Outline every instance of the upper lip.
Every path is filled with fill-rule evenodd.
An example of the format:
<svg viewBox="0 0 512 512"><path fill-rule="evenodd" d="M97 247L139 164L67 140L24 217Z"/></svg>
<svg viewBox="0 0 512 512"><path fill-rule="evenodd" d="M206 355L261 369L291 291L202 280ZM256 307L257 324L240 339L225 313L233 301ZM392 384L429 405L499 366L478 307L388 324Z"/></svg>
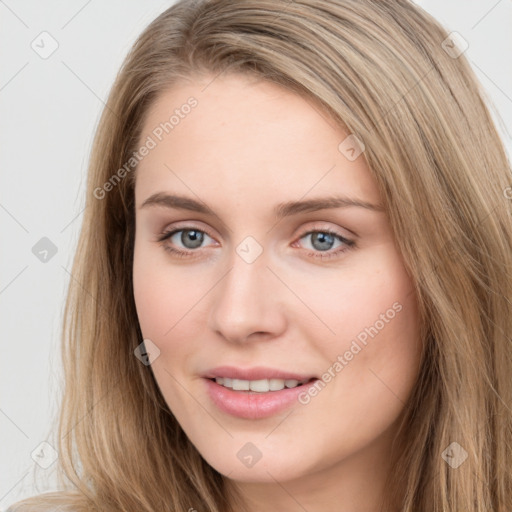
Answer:
<svg viewBox="0 0 512 512"><path fill-rule="evenodd" d="M258 367L244 368L229 366L219 366L211 369L204 373L203 377L211 379L218 377L225 377L234 379L247 380L278 379L303 381L315 378L313 375L301 374L283 371L283 370L259 366Z"/></svg>

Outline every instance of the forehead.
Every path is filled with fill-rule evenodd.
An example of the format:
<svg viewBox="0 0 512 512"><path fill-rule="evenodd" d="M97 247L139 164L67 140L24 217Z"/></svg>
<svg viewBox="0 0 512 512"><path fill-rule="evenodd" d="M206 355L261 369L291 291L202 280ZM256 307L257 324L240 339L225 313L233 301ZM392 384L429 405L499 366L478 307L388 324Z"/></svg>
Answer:
<svg viewBox="0 0 512 512"><path fill-rule="evenodd" d="M340 149L340 144L350 135L320 108L316 102L302 97L276 84L239 75L196 78L179 84L161 94L153 104L146 117L140 140L154 139L155 146L139 164L137 169L136 192L139 203L142 197L161 189L178 187L182 192L196 188L205 192L222 190L227 194L251 193L259 199L276 197L281 193L283 199L303 197L308 191L350 193L368 201L378 202L380 198L369 172L363 155L351 162Z"/></svg>

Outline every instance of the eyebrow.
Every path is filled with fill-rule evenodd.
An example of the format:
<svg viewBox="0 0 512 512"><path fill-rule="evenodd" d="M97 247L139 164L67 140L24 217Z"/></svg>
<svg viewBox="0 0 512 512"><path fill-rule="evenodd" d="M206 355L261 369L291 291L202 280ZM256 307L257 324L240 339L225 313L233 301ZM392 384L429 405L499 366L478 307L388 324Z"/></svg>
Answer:
<svg viewBox="0 0 512 512"><path fill-rule="evenodd" d="M302 213L308 213L320 210L338 208L357 207L377 212L384 212L384 208L382 205L369 203L365 201L344 196L332 196L330 197L318 198L306 200L291 201L278 204L274 209L274 214L278 219ZM140 207L140 209L152 206L157 206L187 210L217 216L214 211L203 202L188 197L177 195L171 195L163 192L159 192L152 195L145 200Z"/></svg>

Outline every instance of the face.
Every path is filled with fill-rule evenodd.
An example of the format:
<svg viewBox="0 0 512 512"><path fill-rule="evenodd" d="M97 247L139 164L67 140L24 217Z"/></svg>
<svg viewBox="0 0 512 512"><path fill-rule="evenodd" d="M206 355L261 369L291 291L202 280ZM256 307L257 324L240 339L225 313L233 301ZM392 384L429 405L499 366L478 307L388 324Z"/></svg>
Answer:
<svg viewBox="0 0 512 512"><path fill-rule="evenodd" d="M418 375L421 348L418 331L418 311L411 281L397 247L375 183L363 156L348 136L312 102L274 84L235 75L190 80L161 95L149 111L140 141L151 147L136 169L136 232L133 273L135 299L140 326L149 348L157 346L159 354L149 366L167 403L191 442L213 468L237 482L291 481L313 475L327 476L357 463L359 468L386 458L397 421ZM174 110L173 128L161 129Z"/></svg>

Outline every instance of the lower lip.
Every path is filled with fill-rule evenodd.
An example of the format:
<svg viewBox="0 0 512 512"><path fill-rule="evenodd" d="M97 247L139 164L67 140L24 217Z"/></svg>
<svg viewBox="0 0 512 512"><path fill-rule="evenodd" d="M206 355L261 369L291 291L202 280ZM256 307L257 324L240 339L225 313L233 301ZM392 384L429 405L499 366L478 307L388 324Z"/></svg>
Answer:
<svg viewBox="0 0 512 512"><path fill-rule="evenodd" d="M205 378L209 395L213 402L224 412L237 417L248 419L257 419L269 417L282 411L293 404L298 402L298 396L302 393L307 392L309 387L315 384L318 379L314 379L306 384L292 388L285 388L279 391L272 391L264 393L241 391L235 391L218 384L215 381Z"/></svg>

